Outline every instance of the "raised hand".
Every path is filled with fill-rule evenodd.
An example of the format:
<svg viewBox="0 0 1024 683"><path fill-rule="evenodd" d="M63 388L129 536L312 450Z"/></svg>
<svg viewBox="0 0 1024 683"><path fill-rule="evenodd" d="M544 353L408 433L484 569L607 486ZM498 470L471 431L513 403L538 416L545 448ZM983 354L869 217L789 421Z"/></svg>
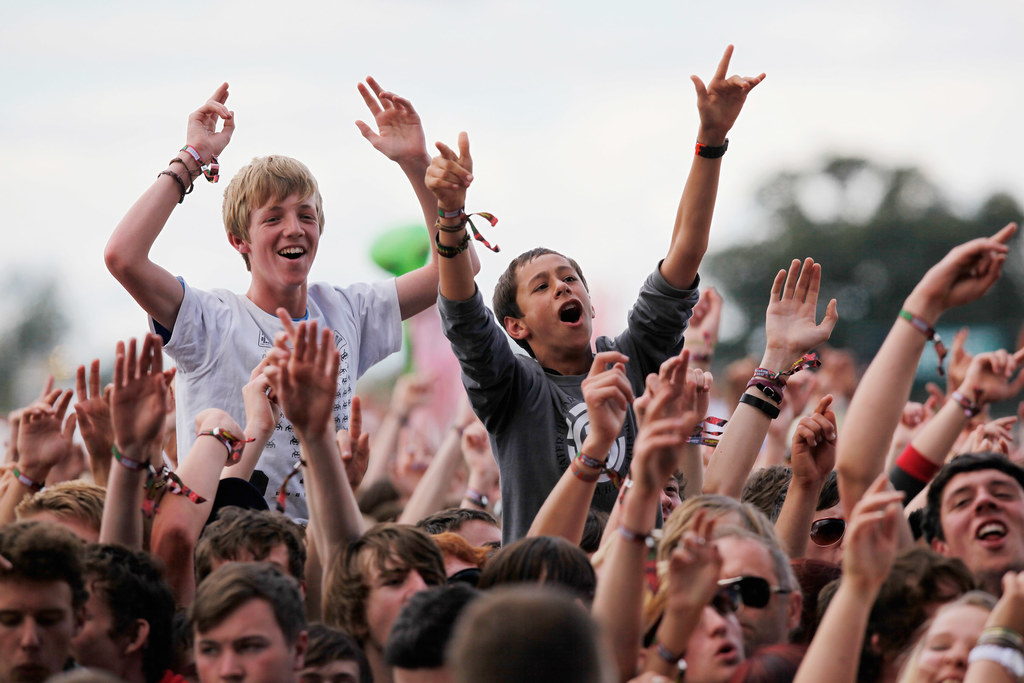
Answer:
<svg viewBox="0 0 1024 683"><path fill-rule="evenodd" d="M407 374L401 376L396 380L392 394L389 410L394 416L402 420L407 419L414 409L428 404L432 398L434 381L431 377L415 374Z"/></svg>
<svg viewBox="0 0 1024 683"><path fill-rule="evenodd" d="M340 356L333 342L333 332L329 329L319 330L316 321L301 322L294 330L294 348L290 352L286 346L286 334L278 334L271 362L265 371L284 412L302 438L318 436L328 429L334 434L333 412ZM284 313L283 319L288 317L286 310L279 309L279 316ZM292 321L288 320L287 329Z"/></svg>
<svg viewBox="0 0 1024 683"><path fill-rule="evenodd" d="M958 389L963 396L979 405L1002 401L1016 396L1024 387L1024 372L1018 373L1024 358L1024 348L1011 355L1005 349L979 354L972 359L962 383Z"/></svg>
<svg viewBox="0 0 1024 683"><path fill-rule="evenodd" d="M168 382L173 373L164 373L162 366L162 341L159 335L151 334L144 338L141 349L136 354L136 339L130 339L126 349L124 342L118 342L115 353L114 382L109 398L114 439L119 451L128 458L157 465L161 464L161 453L166 413L168 408Z"/></svg>
<svg viewBox="0 0 1024 683"><path fill-rule="evenodd" d="M440 155L432 159L425 178L428 189L437 197L439 208L449 211L455 211L465 206L466 191L473 179L473 163L470 153L468 135L464 132L459 134L458 154L442 142L435 143Z"/></svg>
<svg viewBox="0 0 1024 683"><path fill-rule="evenodd" d="M808 257L801 266L800 260L793 260L788 271L780 269L773 283L770 301L766 313L766 332L767 340L765 356L787 367L767 369L774 371L784 370L803 355L828 340L838 319L836 299L832 299L827 306L824 318L821 323L816 323L816 311L821 279L821 266Z"/></svg>
<svg viewBox="0 0 1024 683"><path fill-rule="evenodd" d="M268 439L275 429L280 420L281 408L274 393L271 384L264 371L272 362L269 356L263 359L254 369L250 376L250 381L243 387L242 392L246 418L245 433L247 437L263 441Z"/></svg>
<svg viewBox="0 0 1024 683"><path fill-rule="evenodd" d="M582 392L586 402L589 419L588 437L609 448L620 433L628 408L634 397L630 384L625 372L625 363L629 360L627 356L615 351L605 351L595 355L588 377L582 381ZM588 454L594 457L601 457L597 454Z"/></svg>
<svg viewBox="0 0 1024 683"><path fill-rule="evenodd" d="M848 523L842 561L844 578L877 589L888 575L898 549L899 541L898 526L902 512L903 492L892 491L884 472L876 479L853 509Z"/></svg>
<svg viewBox="0 0 1024 683"><path fill-rule="evenodd" d="M933 324L942 313L950 308L966 304L983 296L999 278L1009 250L1007 244L1018 228L1015 223L1010 223L991 237L975 239L955 247L938 263L927 272L906 300L905 309Z"/></svg>
<svg viewBox="0 0 1024 683"><path fill-rule="evenodd" d="M343 465L349 482L353 490L357 489L363 479L368 467L370 453L369 434L362 431L361 399L357 396L352 398L351 411L348 430L340 430L336 433L336 437Z"/></svg>
<svg viewBox="0 0 1024 683"><path fill-rule="evenodd" d="M87 381L86 366L79 366L76 375L76 392L78 400L74 407L80 431L89 455L92 474L98 485L105 485L109 474L114 438L110 409L109 398L112 384L101 391L100 362L95 358L90 364Z"/></svg>
<svg viewBox="0 0 1024 683"><path fill-rule="evenodd" d="M801 418L793 437L791 451L791 462L793 478L815 483L819 486L827 477L835 465L837 431L835 414L831 409L833 398L830 393L820 399L813 413Z"/></svg>
<svg viewBox="0 0 1024 683"><path fill-rule="evenodd" d="M716 521L704 512L699 512L691 531L686 531L670 557L668 595L666 609L677 610L700 610L711 601L719 587L717 583L722 562L717 546L713 540Z"/></svg>
<svg viewBox="0 0 1024 683"><path fill-rule="evenodd" d="M219 156L231 139L235 126L234 113L225 106L228 95L228 83L223 83L214 92L210 99L188 117L186 140L200 155L204 163L209 163L214 156ZM217 124L223 119L223 128L217 132Z"/></svg>
<svg viewBox="0 0 1024 683"><path fill-rule="evenodd" d="M52 391L42 399L22 410L17 439L18 464L19 471L34 482L40 483L44 482L50 470L69 455L72 447L72 438L77 420L73 413L65 422L64 417L70 404L73 392L57 390Z"/></svg>
<svg viewBox="0 0 1024 683"><path fill-rule="evenodd" d="M960 453L996 452L1009 456L1013 442L1013 435L1012 430L1018 419L1016 415L996 419L977 426L959 449Z"/></svg>
<svg viewBox="0 0 1024 683"><path fill-rule="evenodd" d="M690 76L696 89L698 110L700 115L701 123L698 141L704 144L716 146L723 144L726 136L736 120L750 91L766 77L764 73L754 77L727 76L728 68L733 52L733 45L728 45L714 75L707 85L696 75Z"/></svg>
<svg viewBox="0 0 1024 683"><path fill-rule="evenodd" d="M420 160L425 163L428 157L425 138L420 118L410 101L385 90L371 77L367 77L365 84L361 83L357 86L359 92L373 117L379 132L375 132L369 125L359 119L355 123L360 132L374 147L388 158L401 164L407 161Z"/></svg>

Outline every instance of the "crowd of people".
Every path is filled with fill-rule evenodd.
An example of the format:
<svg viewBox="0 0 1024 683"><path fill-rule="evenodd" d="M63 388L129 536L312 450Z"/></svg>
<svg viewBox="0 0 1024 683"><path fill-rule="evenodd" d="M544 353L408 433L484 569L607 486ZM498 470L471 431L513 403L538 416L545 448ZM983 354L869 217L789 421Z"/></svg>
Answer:
<svg viewBox="0 0 1024 683"><path fill-rule="evenodd" d="M433 251L426 265L389 281L341 286L307 282L325 222L317 181L302 163L282 155L257 158L234 175L224 193L223 226L252 277L247 293L197 290L150 259L156 238L199 180L219 181L219 160L235 128L225 83L188 119L186 142L114 230L104 254L107 267L150 318L149 333L116 344L112 383L104 387L99 359L79 366L74 389L47 386L33 403L11 413L0 487L0 681L251 682L687 681L1015 681L1024 679L1024 461L1015 417L992 418L988 406L1014 400L1024 388L1024 349L967 353L964 330L947 350L933 329L942 314L983 297L1001 276L1016 225L953 247L910 291L884 342L861 373L850 352L827 346L842 304L832 299L818 315L823 268L811 258L796 258L766 285L765 352L712 372L723 298L699 283L730 129L764 76L728 76L731 45L708 82L692 76L701 124L666 252L643 284L621 335L593 339L591 291L579 262L540 246L513 259L497 282L489 311L475 280L493 214L467 210L467 191L476 180L467 133L431 157L413 104L369 79L358 88L376 124L357 123L364 138L405 172L425 218ZM374 418L355 386L362 373L402 345L402 322L436 304L466 389L450 424L437 425L434 379L413 373L397 378L388 405ZM931 345L948 383L922 404L910 400L917 366Z"/></svg>

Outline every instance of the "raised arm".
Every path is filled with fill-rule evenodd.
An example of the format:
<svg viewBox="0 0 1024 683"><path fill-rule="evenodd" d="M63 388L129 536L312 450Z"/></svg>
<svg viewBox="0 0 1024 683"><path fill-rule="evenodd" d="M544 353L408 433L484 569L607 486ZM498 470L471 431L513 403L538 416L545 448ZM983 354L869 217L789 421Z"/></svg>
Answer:
<svg viewBox="0 0 1024 683"><path fill-rule="evenodd" d="M437 200L425 184L425 174L430 161L420 118L410 101L383 89L372 77L368 77L365 84L360 83L358 89L375 121L379 132L375 131L363 121L357 121L356 126L373 147L400 166L412 186L422 210L432 247L436 231ZM401 315L404 320L436 303L438 281L438 268L437 259L431 247L431 255L427 265L398 277L397 284ZM480 269L474 253L470 250L474 272Z"/></svg>
<svg viewBox="0 0 1024 683"><path fill-rule="evenodd" d="M788 272L780 269L774 281L766 314L766 349L759 368L775 376L771 384L777 396L786 383L785 375L803 355L828 339L838 319L835 299L829 302L822 323L815 323L822 268L809 258L802 263L798 260L792 261ZM745 482L768 430L771 420L778 416L780 403L759 387L751 386L743 394L710 461L705 477L704 492L724 494L739 499Z"/></svg>
<svg viewBox="0 0 1024 683"><path fill-rule="evenodd" d="M837 435L836 417L831 408L833 398L830 394L821 398L813 413L801 419L794 434L791 447L792 479L776 524L776 530L783 548L789 557L794 559L804 557L818 499L821 488L835 464L835 451Z"/></svg>
<svg viewBox="0 0 1024 683"><path fill-rule="evenodd" d="M71 400L72 392L55 389L21 411L16 446L17 460L12 471L15 478L0 499L0 525L15 521L15 508L21 500L42 489L43 484L51 470L69 455L72 447L72 439L77 420L74 413L65 420L65 415Z"/></svg>
<svg viewBox="0 0 1024 683"><path fill-rule="evenodd" d="M108 270L150 316L168 330L172 330L183 298L182 286L171 273L150 260L150 251L175 206L183 200L186 191L201 174L200 163L184 148L172 160L151 186L136 202L117 226L106 246L104 257ZM228 83L223 83L203 105L189 116L185 143L195 151L205 164L221 153L230 140L234 127L234 115L225 105L228 94ZM219 120L223 120L222 130L216 131Z"/></svg>
<svg viewBox="0 0 1024 683"><path fill-rule="evenodd" d="M114 381L110 396L110 409L114 440L113 448L118 464L110 473L100 532L100 543L115 543L139 550L143 550L143 523L142 506L144 495L144 483L151 468L158 469L162 467L163 430L168 402L168 377L163 373L161 337L147 334L137 354L136 339L131 339L126 347L124 342L118 342L115 354Z"/></svg>
<svg viewBox="0 0 1024 683"><path fill-rule="evenodd" d="M269 380L263 371L271 362L269 357L265 357L252 371L249 382L242 388L243 403L245 408L245 436L247 441L239 461L223 469L220 478L239 478L248 481L254 472L265 447L273 433L281 417L281 409Z"/></svg>
<svg viewBox="0 0 1024 683"><path fill-rule="evenodd" d="M908 502L921 491L944 463L957 440L973 415L983 410L988 404L1014 398L1024 387L1024 373L1016 373L1024 360L1024 348L1012 355L1004 350L979 354L971 360L962 383L958 386L952 396L911 441L909 446L899 457L889 476L895 486L906 493Z"/></svg>
<svg viewBox="0 0 1024 683"><path fill-rule="evenodd" d="M219 484L221 471L228 460L226 447L230 449L223 437L214 436L211 432L239 435L243 432L236 421L224 411L216 409L205 409L196 416L195 425L197 437L187 455L182 458L175 474L198 498L194 499L186 495L163 495L154 514L151 541L152 553L162 559L167 567L165 575L179 606L190 605L195 593L194 550L200 535L210 515Z"/></svg>
<svg viewBox="0 0 1024 683"><path fill-rule="evenodd" d="M843 556L843 574L838 588L825 613L795 678L795 683L826 681L837 683L854 683L857 679L858 665L870 611L880 588L890 571L898 548L902 493L887 490L887 479L879 477L852 511Z"/></svg>
<svg viewBox="0 0 1024 683"><path fill-rule="evenodd" d="M688 372L689 351L684 350L681 354L665 361L660 370L658 387L646 406L644 423L638 434L630 469L632 484L623 497L595 598L593 612L604 628L617 662L621 681L634 676L641 633L644 565L660 505L660 495L666 481L678 467L681 448L698 422L696 386Z"/></svg>
<svg viewBox="0 0 1024 683"><path fill-rule="evenodd" d="M91 472L95 483L106 488L110 471L114 441L111 421L109 395L112 385L101 391L100 368L100 361L95 359L91 362L88 374L88 383L85 366L79 366L76 375L76 393L79 401L73 405L78 421L78 425L89 456Z"/></svg>
<svg viewBox="0 0 1024 683"><path fill-rule="evenodd" d="M889 445L911 390L918 363L939 317L948 309L974 301L986 293L999 278L1008 252L1007 243L1018 227L1011 223L990 238L979 238L957 246L927 272L905 301L903 311L912 319L907 319L902 312L863 376L852 399L844 421L844 432L857 437L840 440L837 446L837 465L839 490L844 509L852 509L867 488L883 470ZM920 326L930 329L926 336Z"/></svg>
<svg viewBox="0 0 1024 683"><path fill-rule="evenodd" d="M697 137L697 148L678 208L669 250L661 266L661 273L669 284L679 289L687 289L693 285L701 261L707 248L710 226L715 203L726 137L736 120L750 91L765 78L765 73L755 77L726 76L734 47L730 45L726 49L714 75L707 85L696 75L690 77L696 89L700 125Z"/></svg>
<svg viewBox="0 0 1024 683"><path fill-rule="evenodd" d="M432 160L426 174L426 185L436 197L438 213L451 214L451 218L442 214L437 221L441 228L436 238L442 252L449 255L437 258L440 272L440 294L449 300L462 301L470 299L476 292L468 233L463 222L464 216L457 213L465 209L467 189L473 179L473 162L470 153L468 135L463 131L458 138L458 154L442 142L435 143L440 154Z"/></svg>
<svg viewBox="0 0 1024 683"><path fill-rule="evenodd" d="M334 402L340 356L333 342L333 332L329 329L319 330L316 321L300 323L294 330L286 310L279 309L278 314L295 345L289 352L280 336L273 351L274 359L266 371L285 414L292 423L299 441L307 474L306 481L310 512L310 526L317 532L318 549L323 559L332 558L337 548L355 540L363 532L363 521L345 471L335 436L332 407Z"/></svg>

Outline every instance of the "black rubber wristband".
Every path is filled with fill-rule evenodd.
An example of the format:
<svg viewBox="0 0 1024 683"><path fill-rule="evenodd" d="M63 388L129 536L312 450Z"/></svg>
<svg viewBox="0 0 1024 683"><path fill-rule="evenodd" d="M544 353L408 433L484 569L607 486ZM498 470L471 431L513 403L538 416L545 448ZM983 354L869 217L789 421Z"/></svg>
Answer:
<svg viewBox="0 0 1024 683"><path fill-rule="evenodd" d="M780 413L780 409L767 401L750 394L745 393L741 395L739 402L749 405L761 411L771 419L776 419Z"/></svg>

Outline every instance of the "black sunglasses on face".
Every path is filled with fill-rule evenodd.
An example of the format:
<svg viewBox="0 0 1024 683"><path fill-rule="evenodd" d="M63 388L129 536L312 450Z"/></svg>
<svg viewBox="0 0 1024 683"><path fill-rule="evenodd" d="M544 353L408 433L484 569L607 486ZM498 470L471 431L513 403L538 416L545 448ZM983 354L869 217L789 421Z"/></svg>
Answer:
<svg viewBox="0 0 1024 683"><path fill-rule="evenodd" d="M710 606L723 617L736 612L740 606L740 596L738 588L731 586L719 587L711 601Z"/></svg>
<svg viewBox="0 0 1024 683"><path fill-rule="evenodd" d="M741 600L744 605L754 608L764 608L770 600L773 593L788 594L791 590L777 586L771 586L767 580L761 577L753 576L742 576L719 581L718 585L734 595L737 603Z"/></svg>
<svg viewBox="0 0 1024 683"><path fill-rule="evenodd" d="M810 540L820 547L827 547L835 544L842 540L846 529L846 521L840 518L823 518L813 522L810 529Z"/></svg>

